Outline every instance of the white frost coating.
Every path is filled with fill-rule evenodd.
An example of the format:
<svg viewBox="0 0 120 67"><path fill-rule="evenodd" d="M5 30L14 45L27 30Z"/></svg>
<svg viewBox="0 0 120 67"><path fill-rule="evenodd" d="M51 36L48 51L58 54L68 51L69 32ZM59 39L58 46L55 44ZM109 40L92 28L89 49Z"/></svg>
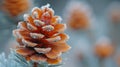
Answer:
<svg viewBox="0 0 120 67"><path fill-rule="evenodd" d="M41 9L49 8L50 6L50 4L48 4L46 5L41 7Z"/></svg>
<svg viewBox="0 0 120 67"><path fill-rule="evenodd" d="M50 7L50 4L48 4L46 5L41 7L42 11L43 10L46 8L50 8L48 9L53 12L54 15L54 10L51 8L48 7Z"/></svg>
<svg viewBox="0 0 120 67"><path fill-rule="evenodd" d="M51 8L48 9L53 12L53 15L55 13L53 9Z"/></svg>
<svg viewBox="0 0 120 67"><path fill-rule="evenodd" d="M38 26L43 26L45 23L39 20L34 20L35 25Z"/></svg>
<svg viewBox="0 0 120 67"><path fill-rule="evenodd" d="M32 12L37 9L41 9L37 7L34 7L31 12Z"/></svg>
<svg viewBox="0 0 120 67"><path fill-rule="evenodd" d="M37 30L37 28L32 25L28 23L27 22L27 27L28 29L34 31L32 30Z"/></svg>
<svg viewBox="0 0 120 67"><path fill-rule="evenodd" d="M57 19L58 23L62 22L62 19L59 15Z"/></svg>
<svg viewBox="0 0 120 67"><path fill-rule="evenodd" d="M17 39L18 38L22 38L22 37L19 32L16 32Z"/></svg>
<svg viewBox="0 0 120 67"><path fill-rule="evenodd" d="M45 39L49 42L56 42L62 39L61 38L60 36L56 36L56 37Z"/></svg>
<svg viewBox="0 0 120 67"><path fill-rule="evenodd" d="M38 12L34 11L36 12L33 12L33 18L39 18Z"/></svg>
<svg viewBox="0 0 120 67"><path fill-rule="evenodd" d="M22 38L22 37L18 31L19 30L13 30L13 35L17 38Z"/></svg>
<svg viewBox="0 0 120 67"><path fill-rule="evenodd" d="M24 14L23 18L24 16L24 21L27 21L29 16L29 14Z"/></svg>
<svg viewBox="0 0 120 67"><path fill-rule="evenodd" d="M43 26L42 29L46 31L50 31L54 30L54 27L51 25L45 25L47 26Z"/></svg>
<svg viewBox="0 0 120 67"><path fill-rule="evenodd" d="M23 39L22 38L22 43L25 45L32 47L36 46L38 44L30 42Z"/></svg>
<svg viewBox="0 0 120 67"><path fill-rule="evenodd" d="M59 32L55 34L52 36L56 36L60 34Z"/></svg>
<svg viewBox="0 0 120 67"><path fill-rule="evenodd" d="M62 55L61 51L58 55L60 57Z"/></svg>
<svg viewBox="0 0 120 67"><path fill-rule="evenodd" d="M66 34L67 38L67 40L71 38Z"/></svg>
<svg viewBox="0 0 120 67"><path fill-rule="evenodd" d="M64 25L64 29L67 29L67 25L65 23Z"/></svg>
<svg viewBox="0 0 120 67"><path fill-rule="evenodd" d="M50 52L51 50L51 48L33 48L39 53L45 53L43 54Z"/></svg>
<svg viewBox="0 0 120 67"><path fill-rule="evenodd" d="M17 28L23 28L22 25L23 22L18 22Z"/></svg>
<svg viewBox="0 0 120 67"><path fill-rule="evenodd" d="M19 22L17 28L26 29L26 28L21 24L25 22Z"/></svg>
<svg viewBox="0 0 120 67"><path fill-rule="evenodd" d="M44 12L42 16L50 17L50 14L47 12L45 12L45 14Z"/></svg>
<svg viewBox="0 0 120 67"><path fill-rule="evenodd" d="M44 37L44 35L43 34L31 33L30 32L30 36L35 39L40 39Z"/></svg>

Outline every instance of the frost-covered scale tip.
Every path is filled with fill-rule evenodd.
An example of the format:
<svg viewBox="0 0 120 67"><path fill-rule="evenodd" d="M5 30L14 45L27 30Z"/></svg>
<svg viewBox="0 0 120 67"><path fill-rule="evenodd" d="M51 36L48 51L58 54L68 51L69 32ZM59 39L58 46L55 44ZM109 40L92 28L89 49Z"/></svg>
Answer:
<svg viewBox="0 0 120 67"><path fill-rule="evenodd" d="M41 7L42 10L46 9L44 8L49 8L50 6L50 4L48 4L46 5Z"/></svg>
<svg viewBox="0 0 120 67"><path fill-rule="evenodd" d="M52 48L33 48L39 53L47 53L52 50L50 49Z"/></svg>
<svg viewBox="0 0 120 67"><path fill-rule="evenodd" d="M47 25L41 28L44 30L49 31L55 30L53 29L55 28L51 25Z"/></svg>
<svg viewBox="0 0 120 67"><path fill-rule="evenodd" d="M62 37L59 36L55 37L46 39L47 41L52 42L56 42L62 39L60 38Z"/></svg>
<svg viewBox="0 0 120 67"><path fill-rule="evenodd" d="M29 14L24 14L23 19L24 17L24 21L27 21L28 20Z"/></svg>
<svg viewBox="0 0 120 67"><path fill-rule="evenodd" d="M35 25L38 26L43 26L45 23L39 20L34 20Z"/></svg>
<svg viewBox="0 0 120 67"><path fill-rule="evenodd" d="M31 33L30 32L30 36L35 39L40 39L44 37L44 35L43 34Z"/></svg>
<svg viewBox="0 0 120 67"><path fill-rule="evenodd" d="M37 30L37 28L29 23L27 23L27 28L32 31Z"/></svg>
<svg viewBox="0 0 120 67"><path fill-rule="evenodd" d="M58 23L62 22L62 19L59 15L57 19Z"/></svg>
<svg viewBox="0 0 120 67"><path fill-rule="evenodd" d="M17 38L22 38L22 37L18 31L20 30L18 29L13 31L13 35Z"/></svg>
<svg viewBox="0 0 120 67"><path fill-rule="evenodd" d="M35 7L31 10L31 12L35 12L33 11L37 9L39 10L41 8Z"/></svg>
<svg viewBox="0 0 120 67"><path fill-rule="evenodd" d="M23 39L22 38L22 43L25 45L32 47L36 46L38 44L34 43L30 42L31 41L27 41Z"/></svg>
<svg viewBox="0 0 120 67"><path fill-rule="evenodd" d="M46 11L43 15L43 16L50 17L50 14L47 12Z"/></svg>
<svg viewBox="0 0 120 67"><path fill-rule="evenodd" d="M33 18L38 18L39 17L37 12L33 12Z"/></svg>

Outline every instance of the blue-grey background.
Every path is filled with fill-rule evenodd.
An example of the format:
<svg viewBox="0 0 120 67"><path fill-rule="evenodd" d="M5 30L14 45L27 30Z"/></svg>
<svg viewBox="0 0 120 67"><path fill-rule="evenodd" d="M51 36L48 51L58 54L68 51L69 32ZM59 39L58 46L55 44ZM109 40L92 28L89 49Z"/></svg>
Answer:
<svg viewBox="0 0 120 67"><path fill-rule="evenodd" d="M69 41L68 39L68 44L72 47L70 51L64 54L63 55L63 65L60 67L100 67L100 64L97 57L94 54L94 45L99 38L103 37L107 37L110 41L115 40L115 41L119 46L120 42L119 44L120 38L120 29L119 31L120 25L117 25L117 27L114 27L111 22L108 18L108 11L109 5L113 2L120 2L120 0L30 0L33 2L33 6L32 7L36 6L40 7L49 3L54 10L56 15L60 15L63 19L63 22L61 23L66 23L64 17L65 13L66 15L68 14L64 12L66 11L66 6L70 3L68 2L75 1L84 2L88 4L91 7L92 11L92 15L93 21L91 22L91 26L92 26L90 30L74 30L68 29L65 31L70 37ZM7 52L5 53L9 54L9 48L14 47L16 43L14 37L12 35L12 30L16 28L16 22L17 24L18 20L12 20L15 18L11 18L7 16L6 15L1 9L0 12L0 52ZM116 61L116 60L113 55L113 57L108 58L103 61L104 67L118 67ZM86 62L80 62L79 60L75 60L77 59L77 54L78 54L81 53L84 55L85 61ZM23 20L22 15L21 15L19 19L19 20ZM115 32L119 34L112 34L112 32L114 29L114 33ZM119 52L119 47L118 47L118 51L116 52ZM1 2L5 0L0 0ZM30 12L29 10L28 12ZM14 24L15 22L15 26ZM73 5L74 7L74 4ZM120 5L119 6L120 8Z"/></svg>

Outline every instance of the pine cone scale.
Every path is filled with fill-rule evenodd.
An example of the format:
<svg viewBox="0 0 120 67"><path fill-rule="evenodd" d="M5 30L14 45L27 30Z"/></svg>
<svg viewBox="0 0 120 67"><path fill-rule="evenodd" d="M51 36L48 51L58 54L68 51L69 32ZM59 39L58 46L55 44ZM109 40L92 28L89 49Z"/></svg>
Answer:
<svg viewBox="0 0 120 67"><path fill-rule="evenodd" d="M33 55L29 58L32 60L36 62L40 62L40 61L44 62L48 59L44 56L43 56L36 54L37 55Z"/></svg>
<svg viewBox="0 0 120 67"><path fill-rule="evenodd" d="M30 49L31 48L27 48L21 47L22 48L17 48L16 51L17 53L23 56L29 56L35 53L35 51Z"/></svg>
<svg viewBox="0 0 120 67"><path fill-rule="evenodd" d="M57 57L61 55L61 51L58 50L52 47L52 50L49 52L45 54L48 58L52 59L56 59Z"/></svg>
<svg viewBox="0 0 120 67"><path fill-rule="evenodd" d="M61 62L62 60L63 59L59 57L56 59L47 59L47 62L51 64L57 64Z"/></svg>

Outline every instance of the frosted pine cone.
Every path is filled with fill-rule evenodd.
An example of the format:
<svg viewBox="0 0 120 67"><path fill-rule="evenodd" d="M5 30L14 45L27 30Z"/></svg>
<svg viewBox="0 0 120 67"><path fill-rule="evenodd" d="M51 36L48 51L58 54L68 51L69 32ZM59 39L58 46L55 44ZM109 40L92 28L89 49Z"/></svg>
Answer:
<svg viewBox="0 0 120 67"><path fill-rule="evenodd" d="M17 16L23 13L29 9L30 8L30 4L29 0L5 0L3 4L3 6L4 10L10 14L12 16Z"/></svg>
<svg viewBox="0 0 120 67"><path fill-rule="evenodd" d="M57 23L60 22L60 17L58 16L54 16L54 12L50 7L49 9L49 5L45 5L47 6L43 6L41 9L36 7L32 9L32 15L26 14L24 16L24 21L19 22L18 26L19 28L13 31L14 35L15 35L17 40L20 45L17 47L16 52L21 55L25 57L27 60L31 60L35 62L43 61L44 63L44 61L49 63L50 64L57 64L61 62L61 56L60 58L61 53L68 51L70 48L71 47L67 45L66 41L68 40L68 36L64 33L65 28L66 28L65 24Z"/></svg>

